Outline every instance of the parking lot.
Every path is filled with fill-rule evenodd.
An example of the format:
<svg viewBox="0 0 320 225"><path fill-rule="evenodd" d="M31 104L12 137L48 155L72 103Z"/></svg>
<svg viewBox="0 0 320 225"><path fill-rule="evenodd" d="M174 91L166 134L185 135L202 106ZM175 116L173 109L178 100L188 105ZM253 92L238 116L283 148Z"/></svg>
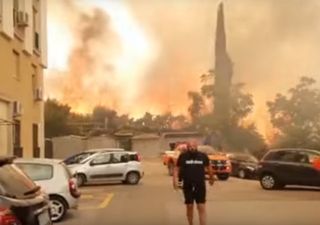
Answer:
<svg viewBox="0 0 320 225"><path fill-rule="evenodd" d="M67 225L107 224L118 225L128 224L132 225L153 224L157 225L166 224L178 225L186 224L182 193L172 189L172 185L171 178L166 175L166 171L159 160L149 160L144 162L144 169L146 174L141 183L135 186L131 186L119 184L97 185L86 186L81 188L82 194L80 205L78 210L69 212L66 219L60 224ZM214 187L208 188L208 224L230 225L235 224L276 225L297 224L312 225L319 224L320 218L319 210L320 206L320 191L317 189L290 187L283 190L275 191L268 191L262 190L258 182L250 180L241 180L236 178L232 178L225 182L219 181L215 183Z"/></svg>

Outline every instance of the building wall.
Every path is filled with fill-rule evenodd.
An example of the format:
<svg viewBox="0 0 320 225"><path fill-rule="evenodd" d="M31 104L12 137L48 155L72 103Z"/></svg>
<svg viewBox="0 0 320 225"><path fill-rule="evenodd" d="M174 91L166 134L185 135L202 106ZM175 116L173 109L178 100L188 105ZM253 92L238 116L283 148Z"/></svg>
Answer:
<svg viewBox="0 0 320 225"><path fill-rule="evenodd" d="M24 28L24 38L16 35L13 23L13 0L0 0L0 64L0 103L4 104L8 113L6 120L12 121L19 120L21 124L21 138L20 142L23 149L23 156L29 157L33 156L33 125L38 125L38 146L43 157L44 151L44 106L43 101L36 101L34 96L36 87L43 90L43 70L46 65L46 41L42 40L40 49L36 51L34 47L34 34L32 18L33 0L19 0L19 11L23 11L29 14L29 21L28 26ZM3 136L7 136L8 143L1 144L0 155L7 154L13 154L13 125L6 125L7 129L2 128L5 126L0 124L1 128L0 140ZM14 117L13 112L13 102L20 101L22 108L21 116ZM46 12L46 0L39 0L39 9L43 10L40 21L45 22ZM45 37L46 29L46 25L42 25L43 30L39 30L40 36ZM15 62L18 55L19 63Z"/></svg>
<svg viewBox="0 0 320 225"><path fill-rule="evenodd" d="M0 152L2 148L3 150L7 149L11 142L9 132L10 134L10 125L5 123L4 121L2 124L0 120ZM8 102L0 100L0 119L7 120L9 119L9 111Z"/></svg>
<svg viewBox="0 0 320 225"><path fill-rule="evenodd" d="M92 137L88 139L78 136L74 136L70 135L72 136L68 136L58 137L52 138L53 150L53 158L63 159L75 154L79 153L85 150L99 148L114 148L118 147L118 142L113 137L109 136L96 137Z"/></svg>
<svg viewBox="0 0 320 225"><path fill-rule="evenodd" d="M60 159L64 159L70 156L81 152L85 150L85 140L84 140L80 137L68 136L64 136L66 137L57 137L52 139L53 147L53 158Z"/></svg>
<svg viewBox="0 0 320 225"><path fill-rule="evenodd" d="M160 147L161 145L161 151L165 151L170 149L170 143L180 142L189 141L197 141L198 145L199 144L203 143L203 138L201 137L196 136L194 137L173 137L163 138L162 137Z"/></svg>
<svg viewBox="0 0 320 225"><path fill-rule="evenodd" d="M160 139L133 139L132 142L132 150L135 151L139 152L142 156L144 158L152 158L159 157L161 152L160 143Z"/></svg>
<svg viewBox="0 0 320 225"><path fill-rule="evenodd" d="M85 148L87 149L104 148L115 148L119 147L119 145L115 138L107 136L103 136L99 137L92 137L86 140L85 144Z"/></svg>

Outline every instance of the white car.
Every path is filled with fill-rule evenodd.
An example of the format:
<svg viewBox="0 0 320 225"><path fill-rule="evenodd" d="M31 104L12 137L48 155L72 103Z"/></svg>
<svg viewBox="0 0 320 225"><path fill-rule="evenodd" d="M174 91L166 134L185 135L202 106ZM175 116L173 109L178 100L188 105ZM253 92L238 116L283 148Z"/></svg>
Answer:
<svg viewBox="0 0 320 225"><path fill-rule="evenodd" d="M76 179L72 177L72 175L69 170L64 163L59 160L49 159L17 159L13 162L34 181L38 185L48 194L50 198L51 208L51 218L53 222L61 221L64 217L68 209L76 209L78 206L78 202L80 197L80 193L77 186Z"/></svg>
<svg viewBox="0 0 320 225"><path fill-rule="evenodd" d="M68 166L74 176L77 177L78 186L80 186L89 183L95 183L116 182L118 181L129 184L138 184L144 174L141 163L141 157L135 152L130 152L122 150L121 151L117 150L116 151L109 150L105 151L88 151L83 154L90 153L79 162L74 164L69 164Z"/></svg>

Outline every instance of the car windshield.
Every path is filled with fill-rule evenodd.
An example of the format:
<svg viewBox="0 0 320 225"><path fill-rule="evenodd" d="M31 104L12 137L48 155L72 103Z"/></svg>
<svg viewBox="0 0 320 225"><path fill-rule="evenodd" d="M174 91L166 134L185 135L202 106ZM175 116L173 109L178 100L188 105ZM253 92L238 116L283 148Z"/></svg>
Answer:
<svg viewBox="0 0 320 225"><path fill-rule="evenodd" d="M254 156L250 155L235 155L230 157L233 159L234 159L247 162L257 163L258 161Z"/></svg>
<svg viewBox="0 0 320 225"><path fill-rule="evenodd" d="M96 152L91 151L93 152L85 152L78 154L75 155L70 157L63 162L67 165L76 164L81 164L85 162L86 160L87 159L92 155L96 153Z"/></svg>
<svg viewBox="0 0 320 225"><path fill-rule="evenodd" d="M32 197L37 193L39 189L33 181L26 175L14 164L7 164L0 167L0 194L8 197L15 198L25 198Z"/></svg>

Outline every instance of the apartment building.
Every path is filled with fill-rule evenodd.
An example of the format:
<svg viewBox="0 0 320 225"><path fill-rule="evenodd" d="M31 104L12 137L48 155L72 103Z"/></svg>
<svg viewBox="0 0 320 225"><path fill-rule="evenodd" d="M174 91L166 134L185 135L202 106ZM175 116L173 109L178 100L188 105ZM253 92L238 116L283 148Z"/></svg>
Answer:
<svg viewBox="0 0 320 225"><path fill-rule="evenodd" d="M43 81L43 72L47 65L47 27L46 29L47 0L0 0L0 155L13 155L28 157L36 157L43 156L44 152L44 122Z"/></svg>

